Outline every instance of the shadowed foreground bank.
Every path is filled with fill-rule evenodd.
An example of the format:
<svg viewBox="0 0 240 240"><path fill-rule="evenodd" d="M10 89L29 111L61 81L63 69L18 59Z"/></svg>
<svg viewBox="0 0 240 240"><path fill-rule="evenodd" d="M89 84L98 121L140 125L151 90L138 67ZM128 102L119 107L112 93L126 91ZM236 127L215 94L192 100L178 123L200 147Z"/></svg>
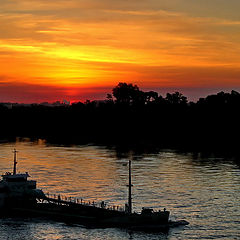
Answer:
<svg viewBox="0 0 240 240"><path fill-rule="evenodd" d="M47 139L50 142L66 144L75 143L94 143L126 145L131 146L153 145L164 148L175 148L202 151L200 150L231 152L239 153L240 119L240 94L235 91L228 93L223 92L200 99L195 103L187 101L187 98L180 93L167 94L166 97L159 96L157 92L142 92L138 87L131 84L121 83L113 89L113 96L108 93L106 101L90 101L76 103L69 105L63 104L58 106L39 104L34 104L27 106L17 104L9 107L4 104L0 104L0 112L1 116L0 121L1 126L0 139L20 137L41 138Z"/></svg>

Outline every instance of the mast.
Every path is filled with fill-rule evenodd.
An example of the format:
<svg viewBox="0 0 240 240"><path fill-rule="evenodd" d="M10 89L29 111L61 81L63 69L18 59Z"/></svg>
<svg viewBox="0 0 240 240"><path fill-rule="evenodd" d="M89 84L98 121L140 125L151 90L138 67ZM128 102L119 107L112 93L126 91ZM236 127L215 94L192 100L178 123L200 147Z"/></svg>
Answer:
<svg viewBox="0 0 240 240"><path fill-rule="evenodd" d="M132 186L133 186L131 182L131 160L129 160L129 183L128 188L129 186L128 202L128 213L132 213Z"/></svg>
<svg viewBox="0 0 240 240"><path fill-rule="evenodd" d="M13 152L14 154L14 161L13 174L14 176L16 174L16 170L17 160L17 155L16 157L18 150L17 152L15 148Z"/></svg>

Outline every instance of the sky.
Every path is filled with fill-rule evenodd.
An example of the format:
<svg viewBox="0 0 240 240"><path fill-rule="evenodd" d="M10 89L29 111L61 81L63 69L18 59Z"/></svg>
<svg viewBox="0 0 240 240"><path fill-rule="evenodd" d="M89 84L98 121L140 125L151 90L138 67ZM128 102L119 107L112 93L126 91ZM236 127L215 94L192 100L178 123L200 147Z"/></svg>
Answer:
<svg viewBox="0 0 240 240"><path fill-rule="evenodd" d="M124 82L136 84L143 90L154 90L163 95L167 92L180 91L188 97L194 100L219 91L229 91L233 89L240 91L240 0L234 0L140 0L0 0L0 102L50 102L58 100L83 101L87 99L104 99L119 82Z"/></svg>

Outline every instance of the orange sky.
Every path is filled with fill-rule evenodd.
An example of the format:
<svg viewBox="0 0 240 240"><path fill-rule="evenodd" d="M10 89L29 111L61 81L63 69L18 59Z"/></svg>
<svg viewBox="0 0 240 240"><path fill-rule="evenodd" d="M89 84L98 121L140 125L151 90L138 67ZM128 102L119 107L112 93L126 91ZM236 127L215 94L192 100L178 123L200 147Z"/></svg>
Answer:
<svg viewBox="0 0 240 240"><path fill-rule="evenodd" d="M142 89L150 89L162 92L180 90L191 98L196 98L216 91L233 89L240 90L240 16L238 12L240 5L239 0L213 0L209 1L175 0L168 1L162 0L87 0L1 0L0 21L0 101L27 102L55 101L65 99L75 101L79 100L104 98L119 81L135 83Z"/></svg>

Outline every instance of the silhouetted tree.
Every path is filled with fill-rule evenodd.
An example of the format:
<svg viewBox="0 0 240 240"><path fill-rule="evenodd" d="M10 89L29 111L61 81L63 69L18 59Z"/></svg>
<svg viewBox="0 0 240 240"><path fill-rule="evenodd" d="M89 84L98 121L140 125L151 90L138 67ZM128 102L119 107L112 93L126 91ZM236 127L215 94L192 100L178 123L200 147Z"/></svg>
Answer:
<svg viewBox="0 0 240 240"><path fill-rule="evenodd" d="M140 106L145 104L146 102L146 96L144 92L139 90L135 90L137 91L133 91L132 94L132 103L133 105L137 105Z"/></svg>
<svg viewBox="0 0 240 240"><path fill-rule="evenodd" d="M189 101L187 101L187 97L183 96L184 95L178 92L176 92L172 94L168 93L166 95L166 99L169 103L174 104L185 104Z"/></svg>
<svg viewBox="0 0 240 240"><path fill-rule="evenodd" d="M156 101L158 98L158 93L153 91L148 91L150 92L145 92L146 101L147 103Z"/></svg>
<svg viewBox="0 0 240 240"><path fill-rule="evenodd" d="M127 104L129 105L138 94L139 92L139 88L135 85L125 83L121 83L121 82L114 88L113 88L112 92L114 97L116 98L116 102L118 103L122 103Z"/></svg>
<svg viewBox="0 0 240 240"><path fill-rule="evenodd" d="M112 94L107 94L107 96L106 97L108 102L113 102L113 99Z"/></svg>

